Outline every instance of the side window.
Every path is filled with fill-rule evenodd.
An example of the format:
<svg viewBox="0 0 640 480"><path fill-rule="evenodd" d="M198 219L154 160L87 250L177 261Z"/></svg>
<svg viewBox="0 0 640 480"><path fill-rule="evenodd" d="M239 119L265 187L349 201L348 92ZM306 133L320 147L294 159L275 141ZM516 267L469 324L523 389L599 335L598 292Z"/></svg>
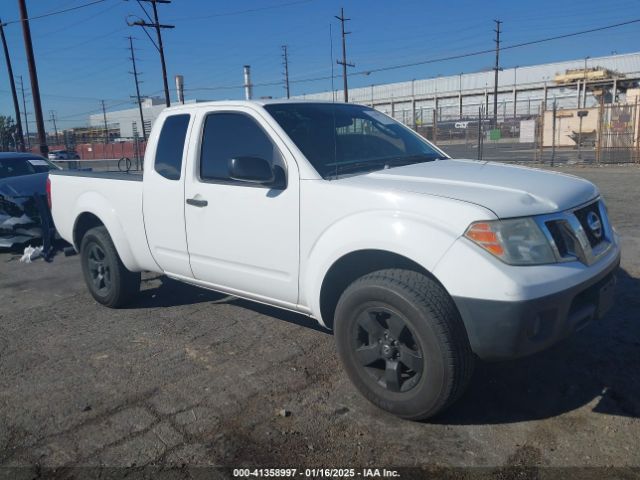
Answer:
<svg viewBox="0 0 640 480"><path fill-rule="evenodd" d="M228 163L230 159L243 156L252 157L258 157L268 161L276 168L276 172L284 175L284 165L278 150L271 140L255 120L242 113L213 113L206 116L203 134L200 161L200 177L204 180L232 181L228 174Z"/></svg>
<svg viewBox="0 0 640 480"><path fill-rule="evenodd" d="M191 117L187 114L171 115L166 118L162 128L157 146L154 167L157 172L164 177L171 180L180 180L182 161L187 129Z"/></svg>

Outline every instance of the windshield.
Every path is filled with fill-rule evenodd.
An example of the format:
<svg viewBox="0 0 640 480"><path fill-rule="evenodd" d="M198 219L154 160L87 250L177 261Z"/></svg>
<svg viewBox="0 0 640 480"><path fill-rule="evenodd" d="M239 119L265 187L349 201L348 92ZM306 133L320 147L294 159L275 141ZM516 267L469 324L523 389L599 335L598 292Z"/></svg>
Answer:
<svg viewBox="0 0 640 480"><path fill-rule="evenodd" d="M60 169L56 165L40 157L35 157L31 158L10 158L0 159L0 178L5 178L47 172L54 169Z"/></svg>
<svg viewBox="0 0 640 480"><path fill-rule="evenodd" d="M265 105L265 109L269 112L324 179L333 178L343 174L360 173L414 163L426 162L446 158L443 154L398 122L374 109L358 105L339 103L290 103Z"/></svg>

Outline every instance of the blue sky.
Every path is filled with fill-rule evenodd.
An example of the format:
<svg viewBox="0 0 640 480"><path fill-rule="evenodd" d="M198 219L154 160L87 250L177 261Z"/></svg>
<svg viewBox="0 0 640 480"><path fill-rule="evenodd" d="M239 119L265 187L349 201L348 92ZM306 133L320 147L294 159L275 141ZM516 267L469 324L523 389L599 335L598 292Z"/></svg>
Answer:
<svg viewBox="0 0 640 480"><path fill-rule="evenodd" d="M348 57L356 66L353 72L493 48L493 18L504 21L502 38L505 45L557 35L640 18L640 0L591 0L485 1L471 0L440 2L421 0L241 0L232 1L174 0L170 5L159 5L160 21L177 26L163 34L170 85L175 74L185 75L186 98L218 99L242 97L242 65L251 64L254 84L278 82L282 79L281 45L288 44L292 95L331 89L330 79L299 83L295 80L331 76L329 24L333 27L334 57L340 56L339 25L334 17L343 5L349 18ZM127 27L125 20L128 15L145 16L135 0L105 0L88 7L31 21L32 36L37 63L44 114L48 119L50 109L56 112L59 128L86 125L88 114L100 111L100 100L105 99L108 111L133 106L128 96L135 94L126 36L134 35L139 68L142 72L142 93L160 95L162 91L160 63L156 51L140 27ZM640 22L616 29L502 52L501 64L504 68L562 60L636 51L640 30ZM482 70L493 67L493 54L351 77L350 86L361 86ZM23 76L26 90L30 91L20 23L9 23L5 29L12 55L14 74ZM26 0L30 17L85 4L92 0ZM3 59L0 63L0 114L13 115L8 79ZM17 0L2 0L2 22L10 22L19 18ZM282 96L284 92L282 85L256 86L254 96ZM32 122L32 102L28 96L27 105Z"/></svg>

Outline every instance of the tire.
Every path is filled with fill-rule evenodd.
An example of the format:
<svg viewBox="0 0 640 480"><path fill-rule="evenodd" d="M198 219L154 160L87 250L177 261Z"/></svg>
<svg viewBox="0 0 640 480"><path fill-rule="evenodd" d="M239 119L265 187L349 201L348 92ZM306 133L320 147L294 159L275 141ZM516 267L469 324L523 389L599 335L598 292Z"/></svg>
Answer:
<svg viewBox="0 0 640 480"><path fill-rule="evenodd" d="M141 276L140 272L130 272L123 264L117 252L112 240L105 227L101 226L90 229L83 237L81 243L81 260L84 279L90 292L96 301L110 308L118 308L124 306L134 298L140 289Z"/></svg>
<svg viewBox="0 0 640 480"><path fill-rule="evenodd" d="M343 292L336 307L334 329L338 353L352 382L367 399L377 406L402 418L420 420L434 416L449 407L465 391L473 371L474 358L462 320L451 298L441 285L431 278L417 272L398 269L385 269L368 274L356 280Z"/></svg>

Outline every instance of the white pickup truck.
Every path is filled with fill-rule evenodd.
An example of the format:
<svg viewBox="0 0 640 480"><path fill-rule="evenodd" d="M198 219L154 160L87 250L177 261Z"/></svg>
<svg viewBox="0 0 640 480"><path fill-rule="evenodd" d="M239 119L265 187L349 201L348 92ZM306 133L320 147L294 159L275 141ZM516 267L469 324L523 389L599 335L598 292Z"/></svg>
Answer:
<svg viewBox="0 0 640 480"><path fill-rule="evenodd" d="M306 314L334 332L338 353L352 382L368 399L383 409L405 418L424 419L441 411L462 394L472 373L474 358L503 359L532 354L549 346L603 315L613 301L614 272L620 261L619 243L597 188L582 178L522 167L469 160L455 160L394 119L366 106L339 103L226 101L166 108L153 127L145 156L143 174L54 171L50 175L49 193L57 232L78 249L88 289L97 301L109 307L121 307L139 291L141 271L153 271L195 285Z"/></svg>

